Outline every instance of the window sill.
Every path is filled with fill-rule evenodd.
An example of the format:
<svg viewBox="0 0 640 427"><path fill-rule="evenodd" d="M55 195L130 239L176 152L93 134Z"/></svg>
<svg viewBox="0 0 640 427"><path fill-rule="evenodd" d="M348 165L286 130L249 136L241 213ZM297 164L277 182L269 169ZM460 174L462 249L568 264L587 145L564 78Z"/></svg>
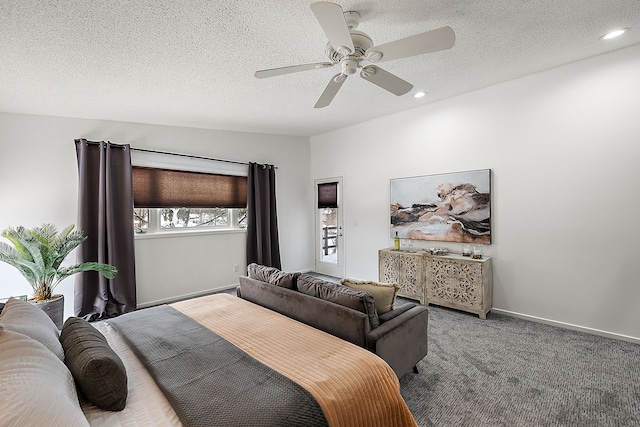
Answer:
<svg viewBox="0 0 640 427"><path fill-rule="evenodd" d="M188 237L209 235L226 234L246 233L246 228L243 229L239 228L223 228L219 229L211 229L203 230L201 229L173 231L162 231L150 233L135 233L135 240L157 239L162 238L183 237L190 236Z"/></svg>

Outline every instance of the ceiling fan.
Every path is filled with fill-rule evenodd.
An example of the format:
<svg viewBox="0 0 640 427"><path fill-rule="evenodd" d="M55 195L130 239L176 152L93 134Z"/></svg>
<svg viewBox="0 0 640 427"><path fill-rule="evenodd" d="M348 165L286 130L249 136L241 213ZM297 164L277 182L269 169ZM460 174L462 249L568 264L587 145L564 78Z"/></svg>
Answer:
<svg viewBox="0 0 640 427"><path fill-rule="evenodd" d="M328 106L332 101L348 76L353 75L359 70L362 78L398 96L406 94L412 89L413 85L373 64L376 63L415 56L452 48L455 42L455 32L447 26L375 46L370 36L363 32L354 30L359 25L360 15L357 11L343 11L339 4L326 1L320 1L311 4L312 11L329 40L325 52L330 61L283 67L256 71L254 75L258 79L322 68L328 68L340 64L341 72L333 76L313 108L322 108Z"/></svg>

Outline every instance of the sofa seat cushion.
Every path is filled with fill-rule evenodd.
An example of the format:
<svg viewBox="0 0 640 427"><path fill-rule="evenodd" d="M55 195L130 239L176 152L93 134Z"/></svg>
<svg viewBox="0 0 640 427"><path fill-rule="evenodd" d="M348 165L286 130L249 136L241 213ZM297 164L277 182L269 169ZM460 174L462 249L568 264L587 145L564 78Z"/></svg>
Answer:
<svg viewBox="0 0 640 427"><path fill-rule="evenodd" d="M290 289L296 290L296 280L299 274L300 273L290 273L284 272L274 267L269 267L254 263L248 265L248 277L278 286Z"/></svg>
<svg viewBox="0 0 640 427"><path fill-rule="evenodd" d="M371 329L377 328L380 324L377 312L375 306L375 301L372 295L367 292L351 288L338 283L333 283L305 274L301 274L297 279L297 287L299 292L341 305L364 313L368 316Z"/></svg>
<svg viewBox="0 0 640 427"><path fill-rule="evenodd" d="M379 315L385 313L394 309L395 301L398 292L400 288L399 285L391 283L382 283L371 281L367 281L345 278L340 281L340 283L351 288L365 291L370 293L374 297L376 309Z"/></svg>

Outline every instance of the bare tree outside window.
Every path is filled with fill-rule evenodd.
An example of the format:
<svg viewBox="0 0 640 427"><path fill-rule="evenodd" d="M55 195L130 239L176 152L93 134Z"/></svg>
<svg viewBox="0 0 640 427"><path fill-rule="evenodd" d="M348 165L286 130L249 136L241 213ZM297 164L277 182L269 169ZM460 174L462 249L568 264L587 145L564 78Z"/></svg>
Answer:
<svg viewBox="0 0 640 427"><path fill-rule="evenodd" d="M217 208L196 208L174 207L172 208L142 209L140 208L134 209L133 215L134 227L136 233L151 233L162 230L169 230L190 229L199 228L203 229L214 228L246 228L246 223L247 217L246 208L239 209Z"/></svg>

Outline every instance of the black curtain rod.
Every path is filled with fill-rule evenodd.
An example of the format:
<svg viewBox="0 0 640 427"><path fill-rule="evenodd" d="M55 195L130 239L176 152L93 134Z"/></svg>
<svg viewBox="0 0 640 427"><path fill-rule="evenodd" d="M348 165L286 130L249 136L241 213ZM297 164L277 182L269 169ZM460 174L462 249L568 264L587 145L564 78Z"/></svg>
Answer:
<svg viewBox="0 0 640 427"><path fill-rule="evenodd" d="M131 150L136 151L144 152L161 154L182 157L186 157L190 158L208 160L217 161L235 164L247 165L250 163L229 160L219 159L207 157L193 155L177 153L168 152L153 150L144 149L136 148L131 147Z"/></svg>
<svg viewBox="0 0 640 427"><path fill-rule="evenodd" d="M198 159L216 161L244 165L249 165L249 162L244 162L213 158L193 155L178 153L167 152L155 150L143 149L138 148L130 147L130 149L136 151L152 153L168 155ZM80 139L75 142L84 141L90 144L101 144L101 142L95 141L89 141L85 139ZM276 169L278 169L278 166L272 166ZM267 165L262 164L263 168Z"/></svg>

